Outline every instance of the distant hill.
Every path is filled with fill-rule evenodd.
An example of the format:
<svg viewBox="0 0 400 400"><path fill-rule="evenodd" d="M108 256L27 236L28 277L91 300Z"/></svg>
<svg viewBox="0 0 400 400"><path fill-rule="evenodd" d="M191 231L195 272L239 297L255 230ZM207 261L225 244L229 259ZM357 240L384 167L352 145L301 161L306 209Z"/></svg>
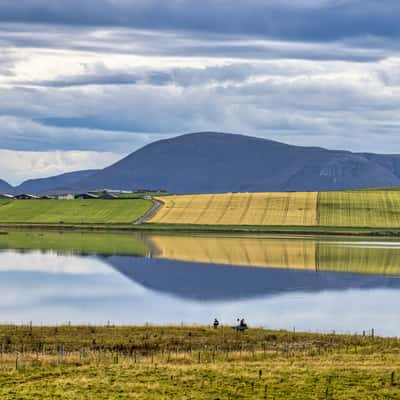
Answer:
<svg viewBox="0 0 400 400"><path fill-rule="evenodd" d="M6 181L0 179L0 193L12 193L13 191L13 187L6 182Z"/></svg>
<svg viewBox="0 0 400 400"><path fill-rule="evenodd" d="M208 132L189 134L155 142L144 147L109 167L99 171L77 183L76 187L82 189L95 189L100 187L128 189L143 187L157 189L164 189L172 193L210 193L240 191L305 191L334 190L354 188L381 187L396 186L400 185L400 155L382 155L355 153L344 151L337 151L314 147L299 147L268 140L240 135Z"/></svg>
<svg viewBox="0 0 400 400"><path fill-rule="evenodd" d="M189 134L152 143L140 149L105 169L96 171L83 171L51 178L28 181L18 187L17 192L48 192L61 189L79 191L103 188L128 190L142 188L166 190L171 193L203 193L271 191L311 191L400 186L400 155L383 155L324 149L316 147L304 147L289 145L270 140L234 134L207 132Z"/></svg>
<svg viewBox="0 0 400 400"><path fill-rule="evenodd" d="M68 191L77 182L83 179L87 179L98 170L85 170L83 171L79 171L68 173L63 174L56 176L47 178L35 179L28 180L24 182L20 185L14 188L14 192L19 193L36 193L57 192Z"/></svg>

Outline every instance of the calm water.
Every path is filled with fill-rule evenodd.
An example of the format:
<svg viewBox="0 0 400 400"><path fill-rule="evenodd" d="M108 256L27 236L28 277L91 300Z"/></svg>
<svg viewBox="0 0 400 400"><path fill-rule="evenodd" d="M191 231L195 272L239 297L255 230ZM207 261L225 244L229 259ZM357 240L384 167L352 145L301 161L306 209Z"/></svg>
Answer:
<svg viewBox="0 0 400 400"><path fill-rule="evenodd" d="M0 322L51 324L68 322L98 324L142 324L149 322L154 324L209 323L217 316L223 323L234 324L237 317L243 317L253 326L320 331L359 332L373 328L378 334L400 336L400 242L392 240L305 238L250 236L115 235L14 233L0 236Z"/></svg>

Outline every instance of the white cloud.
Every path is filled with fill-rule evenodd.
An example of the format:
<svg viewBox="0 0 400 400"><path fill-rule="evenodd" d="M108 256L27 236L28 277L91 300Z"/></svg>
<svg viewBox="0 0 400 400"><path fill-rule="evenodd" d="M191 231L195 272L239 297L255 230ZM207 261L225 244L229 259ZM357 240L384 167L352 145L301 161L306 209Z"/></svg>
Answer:
<svg viewBox="0 0 400 400"><path fill-rule="evenodd" d="M7 178L14 182L33 176L42 176L89 167L103 166L116 155L127 154L154 140L187 132L210 130L243 133L303 145L314 145L358 151L397 152L400 147L398 115L400 111L400 50L388 38L382 47L378 39L313 42L280 38L181 31L140 30L118 27L26 25L0 23L0 49L7 59L0 67L7 70L9 74L0 74L0 148L16 150L12 156L2 151L0 165L0 178ZM21 162L15 154L25 154ZM77 158L77 154L85 154L85 160Z"/></svg>
<svg viewBox="0 0 400 400"><path fill-rule="evenodd" d="M46 177L79 170L103 168L118 160L122 155L106 152L80 151L58 151L38 152L2 150L0 150L0 169L2 178L7 180L10 184L17 184L26 179Z"/></svg>

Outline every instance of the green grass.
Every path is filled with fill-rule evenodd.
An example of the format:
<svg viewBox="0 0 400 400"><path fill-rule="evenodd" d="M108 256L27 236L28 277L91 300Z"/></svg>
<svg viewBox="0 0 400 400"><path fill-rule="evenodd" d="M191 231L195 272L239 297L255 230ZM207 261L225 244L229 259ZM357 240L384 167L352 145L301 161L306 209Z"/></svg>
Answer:
<svg viewBox="0 0 400 400"><path fill-rule="evenodd" d="M19 224L107 224L131 223L138 219L148 210L152 207L152 202L141 199L135 200L40 200L16 200L0 205L0 223Z"/></svg>
<svg viewBox="0 0 400 400"><path fill-rule="evenodd" d="M11 230L0 234L0 249L35 250L48 250L60 252L77 252L87 254L95 254L110 255L114 254L125 255L145 256L150 251L143 241L137 239L133 234L117 233L112 234L108 233L76 232L20 231L15 231Z"/></svg>
<svg viewBox="0 0 400 400"><path fill-rule="evenodd" d="M372 190L370 191L354 191L332 192L320 192L318 198L318 221L320 226L351 227L367 227L396 228L400 228L400 191L392 191Z"/></svg>
<svg viewBox="0 0 400 400"><path fill-rule="evenodd" d="M400 341L396 339L349 335L299 333L254 329L238 334L228 327L222 327L216 331L206 327L54 327L0 326L0 342L4 344L0 362L0 399L28 399L142 399L146 400L171 399L305 399L398 399L400 391ZM20 351L17 366L15 350Z"/></svg>

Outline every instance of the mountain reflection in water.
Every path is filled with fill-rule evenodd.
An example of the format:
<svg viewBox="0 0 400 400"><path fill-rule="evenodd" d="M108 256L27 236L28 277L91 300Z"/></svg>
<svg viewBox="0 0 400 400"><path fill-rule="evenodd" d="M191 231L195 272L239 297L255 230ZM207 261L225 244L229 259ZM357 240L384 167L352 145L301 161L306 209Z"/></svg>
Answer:
<svg viewBox="0 0 400 400"><path fill-rule="evenodd" d="M32 321L47 323L105 323L110 320L117 324L142 324L148 321L155 324L181 323L209 323L211 318L218 317L225 323L234 323L238 316L244 316L253 325L290 329L295 325L297 329L352 332L375 327L380 334L399 335L400 329L397 304L400 292L400 243L394 240L374 240L368 239L295 237L255 235L199 235L68 233L13 232L0 236L0 287L2 298L0 306L2 322Z"/></svg>
<svg viewBox="0 0 400 400"><path fill-rule="evenodd" d="M108 264L133 281L149 289L188 299L195 299L204 301L229 300L267 296L289 292L319 292L329 290L366 289L381 288L400 288L400 281L397 277L350 273L322 272L307 270L293 270L287 269L229 266L188 262L179 262L171 260L144 258L134 258L123 256L112 256L105 259Z"/></svg>

